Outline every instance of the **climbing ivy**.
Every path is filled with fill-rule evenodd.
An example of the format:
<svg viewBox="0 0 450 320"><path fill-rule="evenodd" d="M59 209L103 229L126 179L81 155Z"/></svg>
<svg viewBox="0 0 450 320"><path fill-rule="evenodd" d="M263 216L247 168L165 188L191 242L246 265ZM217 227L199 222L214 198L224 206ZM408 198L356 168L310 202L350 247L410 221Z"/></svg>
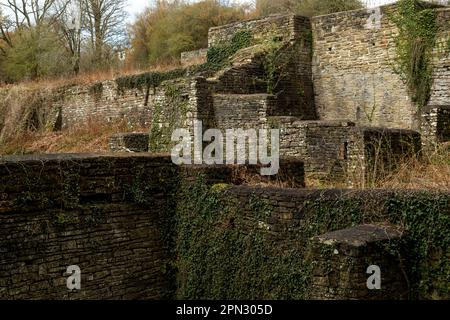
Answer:
<svg viewBox="0 0 450 320"><path fill-rule="evenodd" d="M302 220L292 220L288 227L277 231L283 236L278 238L271 224L273 218L272 206L258 194L253 194L249 199L230 197L225 186L208 186L201 176L196 183L183 186L177 197L175 232L176 260L174 264L178 273L177 298L184 299L307 299L314 269L319 261L306 249L310 238L327 232L378 221L387 221L403 226L406 230L406 237L393 248L384 248L389 252L406 252L407 256L401 256L411 289L410 299L449 298L449 259L450 197L445 194L423 193L376 195L370 197L333 195L331 191L322 197L316 195L303 203L301 211Z"/></svg>
<svg viewBox="0 0 450 320"><path fill-rule="evenodd" d="M232 56L236 54L240 50L248 47L254 44L255 42L252 35L250 30L244 29L238 31L233 35L229 41L222 41L215 45L210 47L207 52L207 62L203 64L196 66L191 67L188 71L192 74L201 73L206 73L210 74L218 71L230 65Z"/></svg>
<svg viewBox="0 0 450 320"><path fill-rule="evenodd" d="M132 75L128 76L120 77L116 79L117 86L119 93L123 93L125 89L137 89L142 90L145 88L155 88L159 86L162 82L173 79L180 78L186 75L186 69L176 69L171 71L161 72L150 72L137 75Z"/></svg>
<svg viewBox="0 0 450 320"><path fill-rule="evenodd" d="M259 222L251 224L237 205L223 197L223 186L219 187L205 185L202 177L196 183L185 186L178 199L176 235L178 282L177 298L184 299L301 299L306 298L306 283L309 267L302 258L302 242L293 240L287 247L281 247L275 242L267 231L271 210L268 204L254 195L249 200L249 207L253 213L252 218Z"/></svg>
<svg viewBox="0 0 450 320"><path fill-rule="evenodd" d="M438 29L436 9L426 8L419 0L400 0L395 14L391 15L391 19L397 27L399 32L395 42L396 44L397 57L395 63L395 70L402 76L406 83L414 101L420 109L426 105L429 100L432 83L432 78L433 66L431 62L432 58L432 51L435 45Z"/></svg>
<svg viewBox="0 0 450 320"><path fill-rule="evenodd" d="M165 98L164 103L165 107L164 108L160 102L155 103L150 134L149 152L167 152L171 143L171 138L172 134L175 129L185 127L183 123L187 115L189 105L189 101L186 95L184 95L180 87L172 83L166 83L164 89Z"/></svg>

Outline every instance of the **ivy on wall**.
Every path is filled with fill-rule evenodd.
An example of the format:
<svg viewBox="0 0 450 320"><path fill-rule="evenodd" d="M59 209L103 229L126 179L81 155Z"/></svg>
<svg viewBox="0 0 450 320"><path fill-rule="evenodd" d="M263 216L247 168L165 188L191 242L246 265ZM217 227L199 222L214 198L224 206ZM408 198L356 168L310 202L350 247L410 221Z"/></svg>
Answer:
<svg viewBox="0 0 450 320"><path fill-rule="evenodd" d="M390 17L398 29L399 33L396 39L396 47L397 55L395 69L404 79L412 96L413 102L416 103L419 109L425 106L429 102L432 83L433 64L432 66L432 51L435 45L438 29L436 9L430 8L426 8L419 0L399 0L396 12Z"/></svg>
<svg viewBox="0 0 450 320"><path fill-rule="evenodd" d="M151 128L150 135L149 151L157 153L162 152L167 152L168 148L171 144L171 138L172 132L176 129L185 127L184 122L186 119L189 106L189 100L187 95L182 92L181 87L173 83L166 83L164 86L164 107L161 102L155 103Z"/></svg>
<svg viewBox="0 0 450 320"><path fill-rule="evenodd" d="M310 257L307 249L309 238L331 231L343 229L364 223L388 221L405 227L407 236L394 248L384 248L391 253L405 252L406 256L401 256L411 289L410 299L450 298L450 279L449 260L450 196L445 194L423 193L400 194L388 197L375 194L366 198L356 196L314 197L304 202L302 210L302 220L293 220L285 229L278 224L278 233L273 233L269 226L273 222L271 206L261 197L255 194L243 203L238 202L227 194L226 186L210 187L200 177L196 183L184 186L178 196L175 230L176 257L175 264L178 273L177 298L184 299L308 299L313 269L319 257ZM378 211L367 209L377 207Z"/></svg>

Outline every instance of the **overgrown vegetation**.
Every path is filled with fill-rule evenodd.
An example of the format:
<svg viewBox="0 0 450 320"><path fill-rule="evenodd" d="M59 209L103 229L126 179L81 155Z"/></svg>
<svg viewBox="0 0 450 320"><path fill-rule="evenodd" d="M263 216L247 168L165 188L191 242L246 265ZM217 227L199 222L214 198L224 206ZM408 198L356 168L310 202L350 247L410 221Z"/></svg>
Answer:
<svg viewBox="0 0 450 320"><path fill-rule="evenodd" d="M450 195L425 192L400 193L394 196L383 198L383 194L364 197L352 194L336 197L315 198L304 202L301 211L304 221L294 220L282 231L283 237L278 238L273 232L271 206L257 194L247 199L240 197L239 203L228 196L224 187L217 188L208 186L200 178L196 184L186 185L179 196L177 215L176 236L178 279L177 299L306 299L308 295L314 261L307 260L307 243L310 237L364 223L386 221L406 227L406 238L395 251L407 252L407 256L401 256L411 289L411 298L449 298L448 248L450 243L450 236L447 231L450 227Z"/></svg>
<svg viewBox="0 0 450 320"><path fill-rule="evenodd" d="M11 136L0 144L0 155L44 154L49 153L106 153L110 151L108 144L110 136L117 133L126 132L145 132L149 129L130 126L126 121L108 122L92 119L64 130L56 132L52 130L26 130Z"/></svg>
<svg viewBox="0 0 450 320"><path fill-rule="evenodd" d="M165 102L156 102L153 112L152 126L150 132L150 138L149 151L157 153L160 152L166 152L170 149L172 132L176 129L184 127L184 122L187 116L188 108L188 96L182 92L182 86L178 86L175 84L169 83L164 86L165 94Z"/></svg>
<svg viewBox="0 0 450 320"><path fill-rule="evenodd" d="M399 0L396 12L390 17L396 25L399 31L396 41L397 56L395 64L395 69L403 78L407 85L413 100L417 105L419 110L426 105L430 97L433 67L432 62L432 51L435 45L438 30L437 17L435 9L424 7L424 4L417 0Z"/></svg>

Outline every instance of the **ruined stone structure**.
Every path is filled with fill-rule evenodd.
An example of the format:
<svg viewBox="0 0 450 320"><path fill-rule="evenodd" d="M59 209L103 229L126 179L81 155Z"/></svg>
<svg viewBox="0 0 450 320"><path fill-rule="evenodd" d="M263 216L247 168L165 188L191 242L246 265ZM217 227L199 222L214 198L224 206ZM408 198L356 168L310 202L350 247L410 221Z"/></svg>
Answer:
<svg viewBox="0 0 450 320"><path fill-rule="evenodd" d="M177 271L170 267L177 260L178 252L169 237L178 226L172 220L175 208L182 204L177 196L182 181L192 184L201 175L205 175L206 183L239 210L245 224L225 226L225 231L236 227L243 232L256 226L267 238L266 242L277 247L275 261L282 261L285 250L291 249L294 237L299 251L296 264L309 260L313 270L307 291L312 299L398 299L407 297L404 272L399 272L398 256L388 249L393 248L403 256L403 264L409 263L408 256L402 252L407 249L394 244L409 234L382 222L398 216L397 207L416 198L439 205L435 200L449 195L428 193L390 191L310 190L301 188L301 164L294 162L284 162L280 178L283 182L297 175L299 184L293 189L235 186L221 187L225 183L235 183L232 167L222 166L176 167L167 156L125 155L55 155L3 157L0 163L0 299L157 299L173 297L177 289L175 281ZM331 206L340 215L334 218L344 221L349 205L362 212L373 225L334 232L333 224L319 224L325 213L316 208ZM382 291L371 290L365 285L368 277L366 270L371 265L379 265L382 269ZM67 268L71 265L78 265L81 270L81 290L72 292L66 288ZM271 213L261 218L255 211L255 197L263 199ZM213 257L202 262L207 269ZM396 199L395 206L387 205L391 199ZM354 217L344 224L349 228ZM271 293L261 291L259 298ZM206 214L212 208L204 207ZM432 214L446 214L440 211Z"/></svg>
<svg viewBox="0 0 450 320"><path fill-rule="evenodd" d="M149 151L167 153L170 149L170 136L175 126L192 130L193 120L203 120L205 131L209 128L225 129L238 128L281 128L282 155L301 157L305 162L307 175L316 178L340 177L344 171L354 175L354 164L349 164L345 155L354 138L350 127L377 127L389 132L389 128L420 132L423 146L427 148L449 140L449 61L448 39L450 35L450 8L436 8L439 30L434 57L434 79L429 106L420 111L412 102L404 81L394 70L396 28L389 18L395 7L391 5L377 8L357 10L316 17L310 19L292 15L279 15L212 28L209 33L209 49L231 42L234 35L243 31L251 34L254 45L240 50L232 57L231 64L209 74L189 72L182 78L166 81L155 87L145 86L145 75L139 75L124 86L121 79L97 83L89 86L79 85L61 88L53 106L56 110L55 126L65 128L93 116L108 121L125 118L132 124L150 127ZM270 83L270 53L267 49L271 44L282 43L282 50L289 58L281 64L283 76ZM183 63L188 64L194 59L205 61L207 50L182 54ZM370 171L368 164L363 164L363 171ZM362 154L358 154L360 160L366 157Z"/></svg>
<svg viewBox="0 0 450 320"><path fill-rule="evenodd" d="M178 258L180 245L166 242L178 225L172 219L182 203L179 192L185 182L192 185L202 176L208 190L231 202L231 209L246 218L240 226L232 219L217 222L228 237L235 230L245 237L255 228L263 231L265 241L278 247L272 260L284 261L294 240L301 249L296 256L297 261L310 261L315 269L306 289L314 299L400 299L408 297L407 278L426 279L425 272L399 270L398 257L388 250L392 245L407 264L414 259L411 249L399 245L410 234L386 222L402 224L407 217L440 217L448 213L449 194L384 191L318 190L304 189L307 179L341 180L350 187L367 186L374 171L388 173L405 157L419 155L423 146L430 147L450 140L450 53L442 48L450 35L450 8L437 8L439 26L438 44L434 53L434 79L429 106L420 111L412 102L404 82L392 68L396 29L387 17L394 7L386 6L310 18L288 15L277 15L210 29L209 50L231 42L241 31L251 35L252 43L233 54L228 64L215 70L187 69L184 74L151 86L144 74L94 84L61 87L53 104L55 129L65 128L92 117L110 121L126 118L130 124L148 127L150 133L119 134L111 137L110 146L115 155L50 155L0 158L0 298L121 299L157 299L175 297L179 283L203 274L183 274L177 283L173 264ZM195 119L203 122L203 129L280 129L281 172L275 177L261 177L258 173L262 166L175 166L168 156L149 155L143 152L162 153L170 151L172 129L187 128L193 135ZM83 291L67 292L64 274L66 268L73 264L81 266ZM382 291L371 291L366 287L367 266L380 263L384 269ZM447 248L438 248L433 255L424 254L420 263L426 265L449 258ZM182 54L182 64L206 61L207 50ZM274 71L271 58L271 45L288 58ZM442 211L423 214L420 204L431 201ZM429 283L424 297L439 296L445 291ZM196 203L190 210L200 210L206 217L212 209L212 204ZM262 215L256 215L254 196L268 205ZM261 185L271 183L283 188L248 187L248 178ZM263 292L256 298L271 297L272 292ZM198 235L208 230L187 230Z"/></svg>

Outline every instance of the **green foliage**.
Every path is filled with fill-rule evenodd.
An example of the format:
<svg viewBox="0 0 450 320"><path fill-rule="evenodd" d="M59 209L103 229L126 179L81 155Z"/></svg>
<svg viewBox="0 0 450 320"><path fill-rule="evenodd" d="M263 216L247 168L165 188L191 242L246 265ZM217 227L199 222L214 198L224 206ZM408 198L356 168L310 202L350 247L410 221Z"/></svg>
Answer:
<svg viewBox="0 0 450 320"><path fill-rule="evenodd" d="M226 41L215 46L209 47L207 54L207 63L200 67L205 70L216 71L227 66L230 62L230 58L240 50L244 48L248 47L252 45L253 37L249 30L240 30L235 33L231 39L231 41Z"/></svg>
<svg viewBox="0 0 450 320"><path fill-rule="evenodd" d="M406 226L407 230L407 237L403 242L407 256L401 257L408 262L406 271L410 276L409 281L412 287L413 298L438 299L448 299L450 296L450 252L448 251L450 247L450 196L444 195L431 197L428 193L424 192L405 199L395 198L389 199L385 206L389 209L390 221Z"/></svg>
<svg viewBox="0 0 450 320"><path fill-rule="evenodd" d="M178 60L181 52L207 47L208 32L209 28L226 24L242 20L247 16L245 7L241 5L225 5L220 2L213 0L205 0L194 3L185 1L159 1L150 9L148 9L141 15L137 19L131 27L131 33L133 52L131 59L134 63L142 66L167 61Z"/></svg>
<svg viewBox="0 0 450 320"><path fill-rule="evenodd" d="M43 26L38 29L25 29L15 35L13 47L6 47L5 54L1 67L4 80L11 82L23 80L32 80L44 77L56 76L62 74L68 67L68 63L64 53L64 48L58 45L58 40L57 35L47 28Z"/></svg>
<svg viewBox="0 0 450 320"><path fill-rule="evenodd" d="M411 298L449 298L449 259L450 197L446 194L436 194L427 192L396 195L379 200L377 196L361 198L353 195L317 198L304 201L302 208L302 220L292 221L286 229L278 230L284 235L281 239L271 233L272 210L270 205L258 195L253 195L244 203L231 198L227 194L228 190L209 186L200 177L196 183L183 186L177 198L176 228L175 239L177 256L175 265L178 271L178 285L177 298L184 299L307 299L313 269L317 262L315 257L309 255L308 240L313 236L370 222L388 221L405 227L407 236L395 247L384 248L393 253L406 252L408 256L401 256L411 288Z"/></svg>
<svg viewBox="0 0 450 320"><path fill-rule="evenodd" d="M256 196L251 197L249 206L254 213L254 218L259 222L250 226L239 208L223 198L216 188L209 188L200 178L196 184L187 185L179 197L177 215L177 230L176 245L177 251L178 287L177 298L187 299L301 299L305 297L306 282L309 268L301 258L303 248L300 242L294 240L284 249L271 239L267 232L267 222L271 214L271 208ZM242 228L245 224L250 228Z"/></svg>
<svg viewBox="0 0 450 320"><path fill-rule="evenodd" d="M420 109L428 103L432 84L432 77L433 67L431 62L432 58L432 53L436 40L436 36L438 31L437 18L435 9L426 9L418 0L402 0L398 2L398 8L395 13L391 18L398 28L399 34L396 40L397 57L395 67L396 71L401 75L406 83L414 101Z"/></svg>

